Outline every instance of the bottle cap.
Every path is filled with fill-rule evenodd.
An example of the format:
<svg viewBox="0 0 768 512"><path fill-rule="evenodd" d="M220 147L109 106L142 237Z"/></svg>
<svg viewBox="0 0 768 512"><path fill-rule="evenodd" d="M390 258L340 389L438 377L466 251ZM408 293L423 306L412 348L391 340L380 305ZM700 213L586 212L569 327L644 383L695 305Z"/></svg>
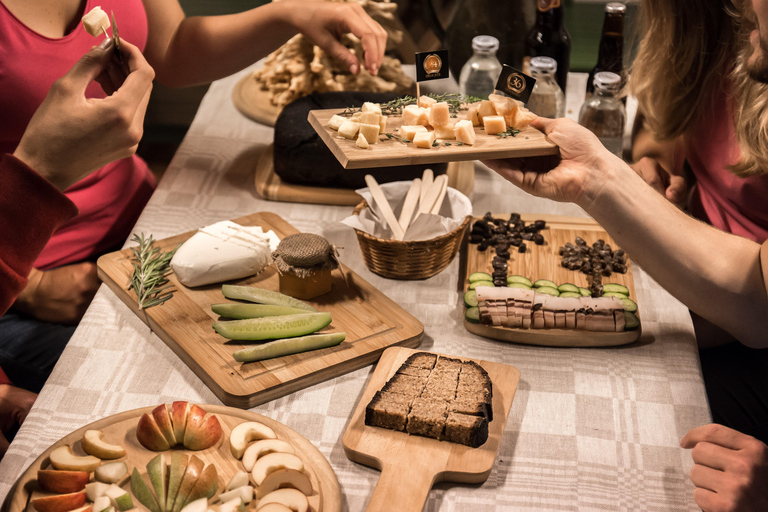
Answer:
<svg viewBox="0 0 768 512"><path fill-rule="evenodd" d="M474 51L494 52L498 50L499 46L499 40L493 36L485 35L480 35L472 38L472 47Z"/></svg>
<svg viewBox="0 0 768 512"><path fill-rule="evenodd" d="M593 80L593 84L596 89L607 90L616 90L620 88L621 84L621 78L618 74L611 72L604 71L596 73Z"/></svg>
<svg viewBox="0 0 768 512"><path fill-rule="evenodd" d="M618 2L611 2L605 5L605 12L611 14L624 14L626 11L626 5L622 3Z"/></svg>
<svg viewBox="0 0 768 512"><path fill-rule="evenodd" d="M530 69L532 73L555 73L557 69L557 61L550 57L534 57L530 59Z"/></svg>

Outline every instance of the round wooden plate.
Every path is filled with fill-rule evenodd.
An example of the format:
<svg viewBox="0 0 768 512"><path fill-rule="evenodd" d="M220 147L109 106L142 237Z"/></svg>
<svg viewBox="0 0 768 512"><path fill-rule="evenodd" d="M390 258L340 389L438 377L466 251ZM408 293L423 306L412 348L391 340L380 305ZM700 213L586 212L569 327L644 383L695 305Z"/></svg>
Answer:
<svg viewBox="0 0 768 512"><path fill-rule="evenodd" d="M269 91L263 90L260 83L255 80L251 74L247 74L238 81L234 87L232 93L232 101L237 110L250 119L268 126L274 126L281 109L271 103Z"/></svg>
<svg viewBox="0 0 768 512"><path fill-rule="evenodd" d="M217 444L206 450L192 451L181 448L173 448L190 455L194 454L207 464L214 463L218 472L219 488L216 495L223 491L234 474L243 469L242 464L230 454L229 435L233 427L244 421L258 421L272 428L279 438L289 442L296 450L296 455L302 459L313 486L313 495L309 497L312 512L341 512L341 491L334 471L326 459L312 443L292 429L276 421L258 414L230 407L213 405L201 405L207 412L216 413L222 425L223 435ZM136 467L148 483L146 464L159 453L145 449L136 439L136 427L139 417L145 412L150 413L154 407L146 407L113 415L85 426L64 437L50 447L36 459L17 481L2 506L2 512L36 512L29 503L30 499L45 495L37 484L37 470L49 468L48 456L53 449L65 444L69 444L77 455L85 455L80 445L80 441L85 431L91 429L103 430L105 442L123 445L127 452L127 456L115 460L127 462L129 474L119 483L124 489L129 490L130 472ZM134 498L134 505L141 511L148 510ZM166 462L170 464L170 455L165 453Z"/></svg>

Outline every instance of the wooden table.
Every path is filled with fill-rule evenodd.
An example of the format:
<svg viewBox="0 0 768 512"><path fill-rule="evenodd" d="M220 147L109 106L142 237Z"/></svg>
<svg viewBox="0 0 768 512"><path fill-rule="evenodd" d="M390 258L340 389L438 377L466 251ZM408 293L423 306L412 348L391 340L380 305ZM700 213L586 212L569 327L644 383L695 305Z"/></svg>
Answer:
<svg viewBox="0 0 768 512"><path fill-rule="evenodd" d="M250 121L236 111L231 102L231 90L242 73L212 84L179 150L134 230L162 238L258 211L273 211L302 231L320 233L340 248L343 262L418 318L426 328L421 349L512 365L520 370L521 378L494 468L484 485L439 484L430 492L425 510L478 511L605 510L696 511L688 475L692 463L689 452L679 449L678 439L691 428L710 421L689 312L638 268L634 268L638 302L643 311L643 336L637 344L612 349L561 349L518 345L477 337L463 329L458 258L443 272L428 280L411 282L387 280L369 272L363 263L353 230L337 222L352 213L350 208L263 201L254 192L253 173L260 154L272 140L272 129ZM111 414L179 399L220 405L207 386L106 287L102 287L0 466L0 499L5 497L16 478L50 444L83 425ZM328 458L342 485L342 510L364 511L380 472L347 460L340 440L373 370L366 367L250 409L290 426L311 441ZM478 164L473 202L477 216L487 211L584 215L578 207L530 197Z"/></svg>

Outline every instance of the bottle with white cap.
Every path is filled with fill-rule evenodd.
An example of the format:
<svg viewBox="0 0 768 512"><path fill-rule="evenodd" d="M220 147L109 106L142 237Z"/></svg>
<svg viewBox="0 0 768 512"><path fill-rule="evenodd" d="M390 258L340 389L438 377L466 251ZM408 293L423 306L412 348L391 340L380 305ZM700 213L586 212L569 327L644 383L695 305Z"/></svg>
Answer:
<svg viewBox="0 0 768 512"><path fill-rule="evenodd" d="M486 98L494 92L495 86L502 69L501 63L497 59L496 54L499 48L499 40L492 36L480 35L472 38L473 55L462 68L459 79L460 94L467 96L474 96Z"/></svg>
<svg viewBox="0 0 768 512"><path fill-rule="evenodd" d="M623 137L626 118L626 109L619 98L622 80L618 74L611 72L597 72L594 79L594 94L584 102L579 115L579 123L595 133L607 149L618 156L622 157L623 143Z"/></svg>
<svg viewBox="0 0 768 512"><path fill-rule="evenodd" d="M529 63L531 74L536 81L527 104L527 108L539 116L550 118L559 118L565 116L565 97L556 80L557 63L556 60L550 57L532 57Z"/></svg>

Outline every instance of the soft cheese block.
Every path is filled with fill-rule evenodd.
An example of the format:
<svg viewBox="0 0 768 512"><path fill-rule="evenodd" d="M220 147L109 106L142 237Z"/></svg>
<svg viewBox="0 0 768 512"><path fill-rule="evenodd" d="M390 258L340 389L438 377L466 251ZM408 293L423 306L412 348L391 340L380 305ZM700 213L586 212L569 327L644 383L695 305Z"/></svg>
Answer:
<svg viewBox="0 0 768 512"><path fill-rule="evenodd" d="M279 239L273 231L264 232L260 227L248 227L239 225L230 221L223 221L200 229L178 249L171 261L170 266L181 283L189 287L193 287L247 277L259 272L272 262L271 253L278 245Z"/></svg>

